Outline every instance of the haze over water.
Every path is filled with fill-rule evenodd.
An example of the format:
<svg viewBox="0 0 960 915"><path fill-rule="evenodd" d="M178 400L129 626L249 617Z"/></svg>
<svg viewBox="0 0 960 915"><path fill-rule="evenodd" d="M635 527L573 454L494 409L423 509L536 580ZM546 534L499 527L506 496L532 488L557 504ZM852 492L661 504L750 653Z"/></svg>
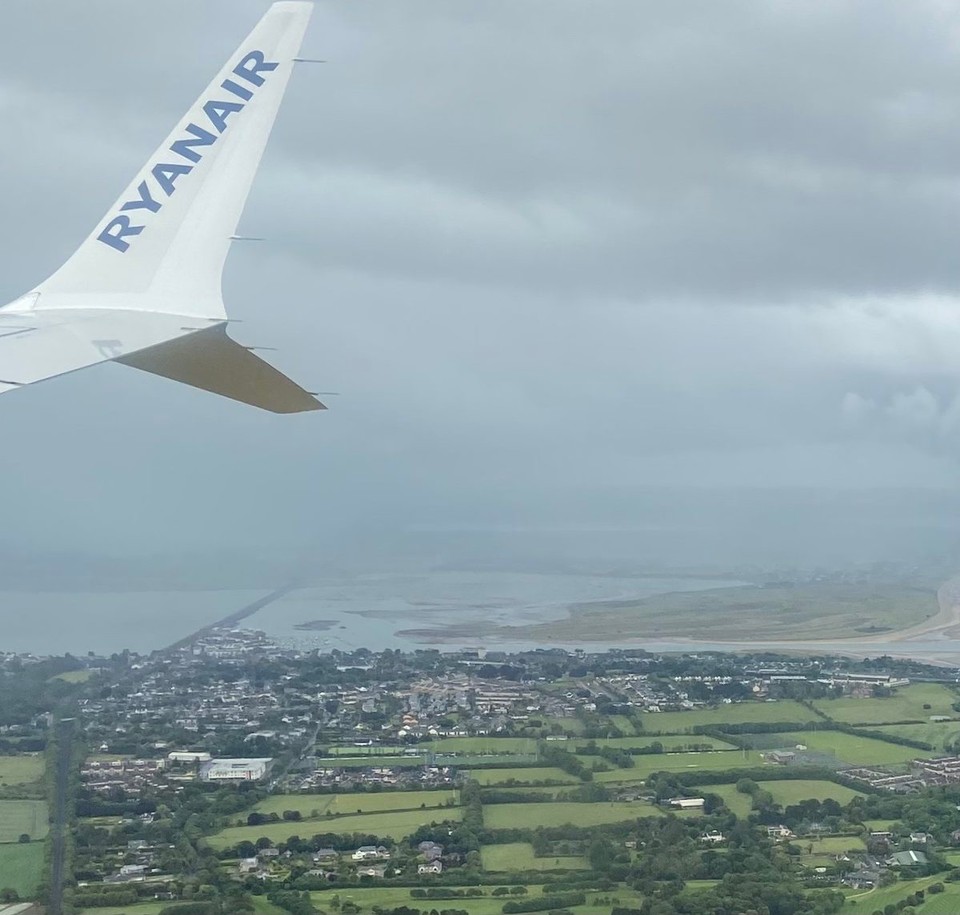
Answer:
<svg viewBox="0 0 960 915"><path fill-rule="evenodd" d="M245 628L259 629L286 645L340 650L438 647L417 638L395 636L396 630L486 619L493 624L534 622L562 617L571 603L639 597L676 590L691 590L720 586L725 582L683 579L638 579L584 575L449 571L331 578L279 600L242 622ZM162 648L256 600L264 591L162 591L123 593L42 593L0 592L0 613L7 621L0 649L41 654L108 654L128 648L143 653ZM327 631L300 631L296 626L319 620L331 623ZM540 647L529 643L497 643L494 647ZM469 640L465 645L475 647L478 640Z"/></svg>

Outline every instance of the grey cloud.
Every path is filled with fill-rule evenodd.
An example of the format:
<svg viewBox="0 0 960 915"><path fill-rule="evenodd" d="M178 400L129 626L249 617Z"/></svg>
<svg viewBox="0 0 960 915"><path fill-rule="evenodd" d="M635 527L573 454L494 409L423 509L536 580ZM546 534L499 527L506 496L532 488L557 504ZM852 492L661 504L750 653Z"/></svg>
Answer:
<svg viewBox="0 0 960 915"><path fill-rule="evenodd" d="M953 437L960 280L955 249L960 199L960 64L955 53L960 13L943 3L866 0L844 4L536 0L463 5L431 0L319 4L307 52L331 63L298 71L245 218L245 227L270 241L234 251L225 285L239 340L279 348L272 360L318 389L341 391L324 417L269 417L115 367L84 373L0 399L3 439L17 442L18 473L0 480L0 498L11 527L36 542L99 543L134 549L221 544L295 544L370 527L408 528L419 523L624 521L638 486L952 486L952 454L929 443ZM86 233L265 7L254 0L170 0L159 6L110 0L7 0L0 12L0 181L3 203L2 289L10 300L55 268Z"/></svg>

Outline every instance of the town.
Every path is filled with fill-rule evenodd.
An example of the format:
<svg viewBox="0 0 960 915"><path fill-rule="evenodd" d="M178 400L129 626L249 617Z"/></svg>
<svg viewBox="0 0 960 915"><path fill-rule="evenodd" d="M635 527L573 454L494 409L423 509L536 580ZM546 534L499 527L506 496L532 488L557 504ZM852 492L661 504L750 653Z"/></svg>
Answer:
<svg viewBox="0 0 960 915"><path fill-rule="evenodd" d="M960 901L960 672L909 661L715 654L657 655L643 651L399 652L297 650L275 644L255 630L215 629L155 654L46 658L4 655L0 665L0 900L25 912L51 898L45 847L63 848L62 911L108 915L335 912L409 915L410 911L490 915L540 911L595 915L762 911L792 913L935 911L933 897Z"/></svg>

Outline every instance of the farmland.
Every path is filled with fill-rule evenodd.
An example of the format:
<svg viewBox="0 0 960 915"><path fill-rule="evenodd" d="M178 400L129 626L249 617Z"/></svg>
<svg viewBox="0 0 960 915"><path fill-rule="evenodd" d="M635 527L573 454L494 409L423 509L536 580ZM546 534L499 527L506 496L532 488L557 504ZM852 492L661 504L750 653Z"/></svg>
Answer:
<svg viewBox="0 0 960 915"><path fill-rule="evenodd" d="M16 843L22 834L29 835L31 839L43 839L48 833L48 813L46 801L37 800L0 800L0 843Z"/></svg>
<svg viewBox="0 0 960 915"><path fill-rule="evenodd" d="M945 753L947 744L953 744L960 736L960 721L951 721L947 722L929 722L921 724L883 725L873 729L893 735L927 743L933 747L933 752L938 755Z"/></svg>
<svg viewBox="0 0 960 915"><path fill-rule="evenodd" d="M292 835L308 836L324 833L350 834L358 833L389 837L399 840L415 831L421 826L435 822L460 820L463 812L458 808L439 810L422 810L376 813L305 820L301 822L284 822L250 826L240 826L230 827L210 837L210 844L216 848L228 847L243 841L255 842L262 836L274 842L282 842Z"/></svg>
<svg viewBox="0 0 960 915"><path fill-rule="evenodd" d="M786 700L778 702L755 702L726 705L713 709L700 709L691 711L644 713L641 718L645 732L652 734L690 734L695 726L746 723L807 722L816 720L817 715L796 701Z"/></svg>
<svg viewBox="0 0 960 915"><path fill-rule="evenodd" d="M702 770L719 771L740 767L750 767L764 764L761 755L755 751L714 751L698 753L660 754L634 757L634 767L626 769L614 769L596 774L595 780L601 783L630 782L642 781L652 773L659 771L677 772Z"/></svg>
<svg viewBox="0 0 960 915"><path fill-rule="evenodd" d="M565 784L574 784L578 782L577 778L556 767L524 767L520 768L506 768L469 770L469 777L484 786L501 785L513 782L521 783L554 782Z"/></svg>
<svg viewBox="0 0 960 915"><path fill-rule="evenodd" d="M657 736L613 738L607 738L598 742L602 745L617 749L648 748L655 744L660 744L666 752L680 752L706 748L722 750L727 749L736 749L733 745L713 737L697 735L688 736L684 735L663 735ZM578 737L560 745L568 748L581 747L586 745L590 742Z"/></svg>
<svg viewBox="0 0 960 915"><path fill-rule="evenodd" d="M843 910L846 915L869 915L878 910L883 911L887 905L895 904L914 892L929 887L937 879L927 878L900 882L889 886L866 891L854 891L848 894L848 901ZM955 915L960 909L960 886L953 883L946 883L944 893L937 895L927 895L921 910L924 915Z"/></svg>
<svg viewBox="0 0 960 915"><path fill-rule="evenodd" d="M483 870L499 872L514 872L528 870L539 870L552 868L581 869L588 866L584 856L552 856L537 858L530 843L510 843L506 844L486 846L481 849Z"/></svg>
<svg viewBox="0 0 960 915"><path fill-rule="evenodd" d="M453 790L436 791L381 792L323 795L274 795L259 803L253 808L256 812L281 814L285 811L297 811L306 819L316 819L326 816L366 813L377 813L402 810L448 808L457 804L459 792Z"/></svg>
<svg viewBox="0 0 960 915"><path fill-rule="evenodd" d="M956 692L941 684L915 684L897 690L891 697L866 699L848 698L815 700L814 704L817 709L834 720L855 725L884 724L911 721L923 723L928 721L932 716L959 717L951 705L959 699Z"/></svg>
<svg viewBox="0 0 960 915"><path fill-rule="evenodd" d="M929 752L858 735L834 731L822 731L809 730L801 732L789 732L769 736L769 743L776 743L777 747L788 748L801 744L811 750L833 755L842 762L852 765L876 765L885 766L901 764L919 757L933 755Z"/></svg>
<svg viewBox="0 0 960 915"><path fill-rule="evenodd" d="M44 759L38 755L13 756L0 757L0 786L26 784L38 781L42 778L44 770Z"/></svg>
<svg viewBox="0 0 960 915"><path fill-rule="evenodd" d="M367 912L376 907L388 909L401 906L424 907L424 901L411 899L409 887L386 887L366 888L362 887L310 893L314 905L322 911L329 911L332 896L337 892L342 902L350 902ZM501 915L505 898L493 895L496 886L482 886L483 895L478 897L460 897L439 905L430 902L429 907L450 907L466 911L470 915ZM588 893L588 904L570 909L577 915L610 915L610 905L594 905ZM639 905L639 895L628 887L618 887L616 895L627 905ZM542 895L542 886L527 886L529 897L534 898Z"/></svg>
<svg viewBox="0 0 960 915"><path fill-rule="evenodd" d="M13 844L0 846L0 888L10 887L26 898L32 897L43 880L44 856L44 847L42 842L26 844Z"/></svg>
<svg viewBox="0 0 960 915"><path fill-rule="evenodd" d="M628 821L638 818L662 815L658 809L647 804L632 802L575 803L568 802L487 805L483 808L484 824L490 829L504 829L541 826L548 827L574 824L581 827Z"/></svg>
<svg viewBox="0 0 960 915"><path fill-rule="evenodd" d="M844 805L860 794L852 789L837 785L831 782L814 780L792 780L788 781L776 781L760 782L761 787L772 795L776 803L785 806L798 803L803 800L814 799L822 800L831 798Z"/></svg>

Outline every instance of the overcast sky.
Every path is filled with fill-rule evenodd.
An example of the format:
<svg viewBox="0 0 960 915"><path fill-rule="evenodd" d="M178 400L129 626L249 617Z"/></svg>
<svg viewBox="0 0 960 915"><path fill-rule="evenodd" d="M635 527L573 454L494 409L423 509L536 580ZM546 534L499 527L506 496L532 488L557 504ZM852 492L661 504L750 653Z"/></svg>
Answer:
<svg viewBox="0 0 960 915"><path fill-rule="evenodd" d="M492 0L485 2L344 0L318 3L304 53L330 61L296 73L241 228L269 241L234 249L227 267L226 298L240 342L278 348L268 358L312 389L341 392L327 414L277 417L119 366L104 366L0 398L2 538L46 547L144 551L287 544L374 527L630 524L630 493L653 487L813 487L826 490L956 486L960 440L960 8L943 0L819 2ZM0 13L0 301L12 300L53 271L83 238L267 7L261 0L4 0Z"/></svg>

